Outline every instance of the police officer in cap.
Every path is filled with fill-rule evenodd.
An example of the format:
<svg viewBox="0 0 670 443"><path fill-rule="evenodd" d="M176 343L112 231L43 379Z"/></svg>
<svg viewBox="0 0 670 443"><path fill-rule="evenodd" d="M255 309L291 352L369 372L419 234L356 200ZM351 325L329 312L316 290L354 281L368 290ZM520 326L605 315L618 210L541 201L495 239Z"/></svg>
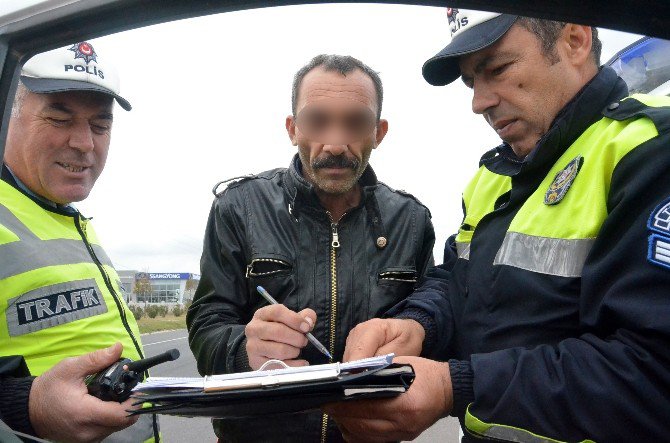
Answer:
<svg viewBox="0 0 670 443"><path fill-rule="evenodd" d="M626 85L611 68L599 66L600 44L594 27L491 13L450 9L452 41L423 67L424 78L433 85L446 85L460 78L473 93L472 112L482 115L504 142L482 156L478 170L463 194L464 218L457 234L449 239L443 264L429 272L429 278L408 298L386 314L394 318L367 321L353 330L348 337L345 360L393 351L408 356L398 360L411 363L417 375L409 391L395 399L333 405L327 407L347 438L371 441L410 440L446 414L460 418L466 440L492 439L496 441L666 441L670 425L670 320L670 179L670 98L628 94Z"/></svg>
<svg viewBox="0 0 670 443"><path fill-rule="evenodd" d="M89 219L81 214L71 203L86 199L104 167L111 138L114 100L125 110L131 110L129 102L119 95L119 80L113 68L86 41L34 56L23 67L10 119L0 184L0 338L0 418L15 431L58 441L98 441L108 436L108 441L152 441L159 436L155 417L129 418L126 411L133 403L104 402L88 394L83 380L86 375L96 373L117 361L121 356L136 360L143 357L138 326L123 299L118 276L97 238Z"/></svg>

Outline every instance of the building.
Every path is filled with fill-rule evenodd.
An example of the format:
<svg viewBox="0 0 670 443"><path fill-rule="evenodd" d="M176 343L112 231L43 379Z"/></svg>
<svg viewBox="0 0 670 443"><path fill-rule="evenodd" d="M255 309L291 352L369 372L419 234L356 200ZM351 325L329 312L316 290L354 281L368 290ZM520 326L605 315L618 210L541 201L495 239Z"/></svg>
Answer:
<svg viewBox="0 0 670 443"><path fill-rule="evenodd" d="M192 299L194 293L200 278L199 274L172 272L162 273L140 272L133 270L118 271L121 282L120 286L125 300L130 303L159 303L182 304L186 303Z"/></svg>

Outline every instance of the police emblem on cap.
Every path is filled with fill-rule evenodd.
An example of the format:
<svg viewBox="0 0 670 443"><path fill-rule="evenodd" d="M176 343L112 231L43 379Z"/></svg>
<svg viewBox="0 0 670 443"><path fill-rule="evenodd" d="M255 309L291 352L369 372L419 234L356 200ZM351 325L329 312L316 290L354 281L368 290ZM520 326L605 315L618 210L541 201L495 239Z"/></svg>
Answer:
<svg viewBox="0 0 670 443"><path fill-rule="evenodd" d="M458 14L459 10L455 8L447 8L448 23L453 33L453 31L456 26L456 17Z"/></svg>
<svg viewBox="0 0 670 443"><path fill-rule="evenodd" d="M549 205L554 205L559 203L564 198L575 179L583 163L583 157L578 155L562 170L557 173L545 195L544 204Z"/></svg>
<svg viewBox="0 0 670 443"><path fill-rule="evenodd" d="M447 8L448 24L449 25L452 37L453 38L454 34L458 32L464 26L468 25L469 21L468 17L463 14L459 14L459 9L455 8Z"/></svg>
<svg viewBox="0 0 670 443"><path fill-rule="evenodd" d="M670 198L668 198L653 210L647 224L648 229L653 232L649 235L648 253L647 259L651 263L666 268L670 269Z"/></svg>
<svg viewBox="0 0 670 443"><path fill-rule="evenodd" d="M75 53L74 59L82 58L87 64L94 60L97 64L97 55L93 48L91 44L87 42L81 42L73 45L69 50Z"/></svg>

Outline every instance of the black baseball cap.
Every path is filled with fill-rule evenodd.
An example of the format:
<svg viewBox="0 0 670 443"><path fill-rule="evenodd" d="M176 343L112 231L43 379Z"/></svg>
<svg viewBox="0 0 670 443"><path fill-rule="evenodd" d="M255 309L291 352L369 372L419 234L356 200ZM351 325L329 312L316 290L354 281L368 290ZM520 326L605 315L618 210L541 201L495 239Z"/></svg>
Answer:
<svg viewBox="0 0 670 443"><path fill-rule="evenodd" d="M460 71L458 63L458 57L484 49L499 40L511 27L519 16L496 13L452 8L448 8L447 12L452 38L451 42L437 54L424 63L422 71L424 79L432 85L441 86L449 84L460 76Z"/></svg>

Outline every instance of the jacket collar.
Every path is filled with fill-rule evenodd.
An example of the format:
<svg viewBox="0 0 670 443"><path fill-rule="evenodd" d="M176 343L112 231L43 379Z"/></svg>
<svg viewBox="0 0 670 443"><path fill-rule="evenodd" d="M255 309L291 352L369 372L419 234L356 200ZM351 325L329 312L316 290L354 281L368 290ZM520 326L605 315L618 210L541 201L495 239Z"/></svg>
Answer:
<svg viewBox="0 0 670 443"><path fill-rule="evenodd" d="M503 175L512 176L550 167L575 140L590 126L602 117L602 112L609 104L619 101L628 95L628 90L624 81L618 77L615 71L608 67L603 67L595 77L580 90L569 103L557 115L549 130L538 142L534 150L524 159L519 159L506 142L483 155L480 161L480 166L484 165L492 172Z"/></svg>
<svg viewBox="0 0 670 443"><path fill-rule="evenodd" d="M2 163L0 174L0 178L35 202L42 207L51 211L66 215L73 215L79 212L71 205L61 205L51 201L33 192L22 182L13 173L6 164Z"/></svg>
<svg viewBox="0 0 670 443"><path fill-rule="evenodd" d="M297 153L293 158L285 175L284 186L289 198L292 208L296 208L297 203L318 208L322 208L321 204L316 193L313 185L304 178L303 174L301 161ZM358 182L362 189L362 202L376 189L378 182L377 177L369 163Z"/></svg>

